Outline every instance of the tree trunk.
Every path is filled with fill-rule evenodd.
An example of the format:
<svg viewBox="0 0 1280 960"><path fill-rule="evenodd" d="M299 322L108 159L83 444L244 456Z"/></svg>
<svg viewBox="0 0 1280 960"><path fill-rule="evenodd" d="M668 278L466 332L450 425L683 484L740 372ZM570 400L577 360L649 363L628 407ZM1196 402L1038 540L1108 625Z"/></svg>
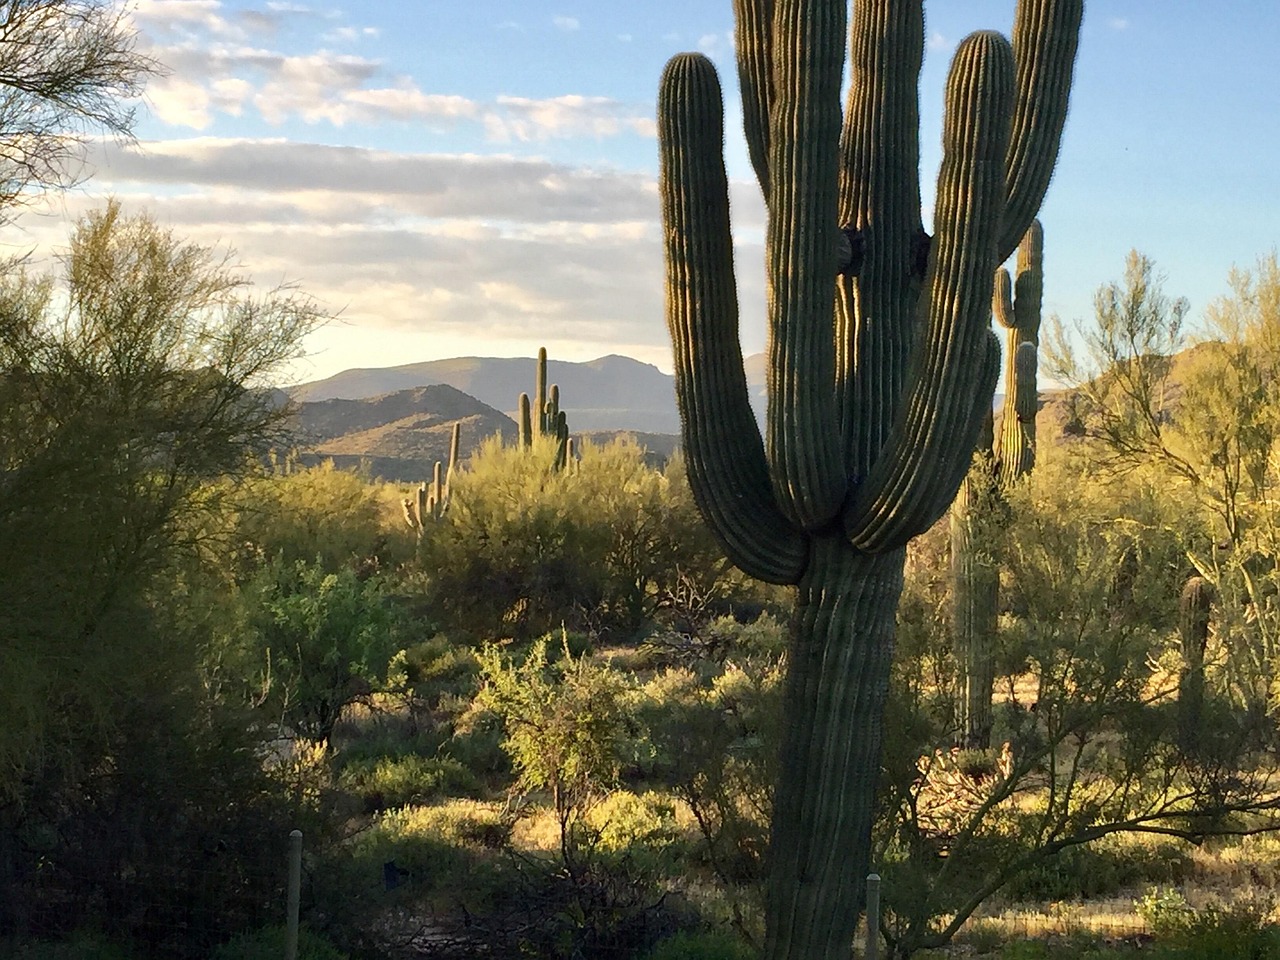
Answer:
<svg viewBox="0 0 1280 960"><path fill-rule="evenodd" d="M847 960L863 902L883 736L883 719L893 650L896 612L903 584L904 549L873 556L858 553L842 537L814 537L808 568L802 580L793 621L778 783L775 790L766 914L767 960Z"/></svg>

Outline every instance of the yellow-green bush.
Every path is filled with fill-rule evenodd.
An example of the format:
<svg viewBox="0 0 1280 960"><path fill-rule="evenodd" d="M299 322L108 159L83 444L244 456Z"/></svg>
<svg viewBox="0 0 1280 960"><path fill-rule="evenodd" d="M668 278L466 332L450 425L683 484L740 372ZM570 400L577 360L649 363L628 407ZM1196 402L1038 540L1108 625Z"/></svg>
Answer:
<svg viewBox="0 0 1280 960"><path fill-rule="evenodd" d="M706 531L678 468L662 472L645 465L642 448L621 440L602 447L585 444L581 461L568 471L550 472L538 442L531 451L503 447L495 440L485 445L453 481L450 508L442 521L428 529L418 549L426 603L450 636L530 638L562 627L625 637L659 609L682 576L694 578L713 594L724 573L719 550Z"/></svg>

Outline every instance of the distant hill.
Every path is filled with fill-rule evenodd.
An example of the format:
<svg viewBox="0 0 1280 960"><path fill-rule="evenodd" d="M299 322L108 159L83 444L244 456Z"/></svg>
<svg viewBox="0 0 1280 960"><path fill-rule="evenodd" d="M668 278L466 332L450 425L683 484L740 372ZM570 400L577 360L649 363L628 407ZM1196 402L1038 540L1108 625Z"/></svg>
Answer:
<svg viewBox="0 0 1280 960"><path fill-rule="evenodd" d="M367 465L375 477L411 483L429 478L435 460L446 461L454 423L461 423L460 449L465 457L490 435L501 434L506 442L515 442L518 427L510 417L449 385L437 384L398 391L366 399L334 399L300 402L295 421L303 463L331 459L341 468Z"/></svg>
<svg viewBox="0 0 1280 960"><path fill-rule="evenodd" d="M583 363L548 359L548 381L560 386L562 404L574 432L602 430L636 431L663 434L679 434L679 420L675 402L673 378L650 365L622 356L612 355ZM473 397L497 410L514 416L520 392L534 393L535 359L467 357L416 363L387 368L346 370L331 377L294 387L290 392L296 401L351 400L365 399L432 384L446 384Z"/></svg>

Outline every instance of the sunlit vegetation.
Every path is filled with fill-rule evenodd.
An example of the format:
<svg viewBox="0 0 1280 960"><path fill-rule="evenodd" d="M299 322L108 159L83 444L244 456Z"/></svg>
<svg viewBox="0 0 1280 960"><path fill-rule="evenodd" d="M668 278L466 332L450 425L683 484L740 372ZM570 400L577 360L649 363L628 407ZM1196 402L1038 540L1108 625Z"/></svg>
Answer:
<svg viewBox="0 0 1280 960"><path fill-rule="evenodd" d="M289 455L286 410L265 386L318 316L293 290L254 294L219 256L111 207L81 224L61 277L9 276L1 292L0 685L0 948L6 956L246 960L282 956L286 835L296 826L306 835L301 956L321 960L417 949L421 955L747 959L759 949L791 596L741 577L702 524L678 458L658 469L632 441L581 445L558 470L553 437L505 447L494 438L457 465L444 507L409 525L401 505L416 492L327 465L302 469ZM892 956L1112 957L1137 948L1161 958L1275 956L1273 897L1280 884L1276 717L1280 704L1280 521L1273 503L1280 410L1269 387L1280 353L1280 272L1266 259L1211 310L1211 340L1170 360L1185 345L1150 264L1135 256L1123 283L1103 291L1088 364L1059 351L1055 363L1081 387L1050 404L1035 471L1005 489L990 747L970 748L954 637L945 522L913 545L901 609L873 851L883 882L883 949Z"/></svg>

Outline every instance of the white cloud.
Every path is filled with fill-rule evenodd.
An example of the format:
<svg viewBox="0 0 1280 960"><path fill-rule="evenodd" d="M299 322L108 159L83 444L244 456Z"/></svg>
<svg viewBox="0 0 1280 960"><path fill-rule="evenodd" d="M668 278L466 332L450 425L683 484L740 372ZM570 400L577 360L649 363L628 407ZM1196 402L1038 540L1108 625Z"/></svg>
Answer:
<svg viewBox="0 0 1280 960"><path fill-rule="evenodd" d="M294 280L345 321L328 339L327 373L352 364L350 348L368 352L383 344L381 359L369 352L367 362L389 365L411 359L499 350L531 355L542 340L575 342L574 355L582 360L621 349L669 366L662 302L661 236L656 185L652 177L513 157L409 154L273 140L230 140L207 137L123 147L107 143L96 148L94 189L117 196L128 210L146 208L181 235L203 243L229 243L260 283ZM763 284L752 208L760 203L753 183L734 184L735 222L753 241L738 254L744 330L762 327ZM51 218L25 218L47 250L65 242L65 231ZM98 203L85 193L72 193L62 201L71 217ZM749 337L753 351L763 342L763 330Z"/></svg>
<svg viewBox="0 0 1280 960"><path fill-rule="evenodd" d="M570 32L579 30L580 26L580 22L577 18L569 16L558 15L553 17L552 22L559 29L563 31Z"/></svg>
<svg viewBox="0 0 1280 960"><path fill-rule="evenodd" d="M555 98L537 99L509 96L498 96L495 108L484 115L484 121L489 137L497 142L534 141L580 136L607 137L627 132L648 137L656 136L656 124L647 111L643 113L609 98L567 95Z"/></svg>
<svg viewBox="0 0 1280 960"><path fill-rule="evenodd" d="M366 36L377 36L376 28L359 28L351 26L340 26L322 35L321 39L326 42L333 43L354 43Z"/></svg>
<svg viewBox="0 0 1280 960"><path fill-rule="evenodd" d="M948 49L954 45L953 42L937 31L933 31L930 35L927 41L927 49L937 51Z"/></svg>
<svg viewBox="0 0 1280 960"><path fill-rule="evenodd" d="M1127 29L1129 25L1129 21L1126 18L1114 17L1108 20L1108 25L1113 29L1118 31Z"/></svg>
<svg viewBox="0 0 1280 960"><path fill-rule="evenodd" d="M146 99L154 115L167 124L205 130L212 122L211 107L212 98L208 89L203 85L176 75L154 79L148 89Z"/></svg>
<svg viewBox="0 0 1280 960"><path fill-rule="evenodd" d="M423 91L410 76L390 75L381 61L369 57L323 49L301 53L286 53L246 41L215 0L142 0L140 18L148 32L143 43L171 72L152 83L147 96L154 115L168 125L208 131L220 114L239 117L253 111L270 125L281 125L292 119L338 126L392 122L420 122L442 129L464 121L478 123L493 142L534 142L578 136L601 138L625 134L654 137L655 127L649 105L626 105L606 98L573 95L544 99L501 97L483 104L455 94ZM309 7L279 2L256 12L267 18L312 15ZM374 27L340 26L323 35L343 42L378 33Z"/></svg>

